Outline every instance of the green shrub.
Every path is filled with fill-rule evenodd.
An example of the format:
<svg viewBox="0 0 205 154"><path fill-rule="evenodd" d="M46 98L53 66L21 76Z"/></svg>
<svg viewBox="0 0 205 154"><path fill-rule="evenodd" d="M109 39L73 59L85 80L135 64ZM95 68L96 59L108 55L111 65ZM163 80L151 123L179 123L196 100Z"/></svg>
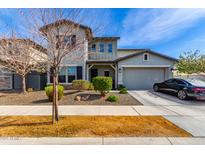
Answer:
<svg viewBox="0 0 205 154"><path fill-rule="evenodd" d="M124 88L127 88L123 85L119 85L118 88L118 90L120 90Z"/></svg>
<svg viewBox="0 0 205 154"><path fill-rule="evenodd" d="M122 88L119 93L122 94L127 94L128 93L126 88Z"/></svg>
<svg viewBox="0 0 205 154"><path fill-rule="evenodd" d="M86 80L73 80L72 85L73 89L80 91L81 90L88 90L90 86L90 82Z"/></svg>
<svg viewBox="0 0 205 154"><path fill-rule="evenodd" d="M33 92L33 88L29 88L28 87L27 92Z"/></svg>
<svg viewBox="0 0 205 154"><path fill-rule="evenodd" d="M118 97L114 95L110 95L106 100L112 102L117 102L119 98Z"/></svg>
<svg viewBox="0 0 205 154"><path fill-rule="evenodd" d="M109 94L109 92L112 88L112 79L111 77L97 76L98 77L94 77L92 81L93 81L94 90L95 90L100 92L102 96L105 96L108 92Z"/></svg>
<svg viewBox="0 0 205 154"><path fill-rule="evenodd" d="M94 87L92 83L90 82L88 90L94 90Z"/></svg>
<svg viewBox="0 0 205 154"><path fill-rule="evenodd" d="M48 96L49 101L53 101L53 86L51 85L47 86L45 88L46 95ZM59 100L63 97L64 93L64 87L60 85L58 85L58 100Z"/></svg>

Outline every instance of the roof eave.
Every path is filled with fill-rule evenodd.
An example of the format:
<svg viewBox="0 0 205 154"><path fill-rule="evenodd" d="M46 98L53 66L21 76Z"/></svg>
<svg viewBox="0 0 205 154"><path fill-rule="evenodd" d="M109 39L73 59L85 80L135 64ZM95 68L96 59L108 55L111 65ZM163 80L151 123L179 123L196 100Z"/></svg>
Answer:
<svg viewBox="0 0 205 154"><path fill-rule="evenodd" d="M130 51L128 50L133 51L142 51L140 52L135 53L125 56L126 57L121 57L115 60L115 61L119 61L127 59L138 55L143 53L148 52L155 54L164 58L171 60L175 62L178 62L178 59L164 55L157 52L153 51L149 49L130 49L132 50L128 49L124 49L126 51ZM121 50L122 52L123 50L123 49Z"/></svg>

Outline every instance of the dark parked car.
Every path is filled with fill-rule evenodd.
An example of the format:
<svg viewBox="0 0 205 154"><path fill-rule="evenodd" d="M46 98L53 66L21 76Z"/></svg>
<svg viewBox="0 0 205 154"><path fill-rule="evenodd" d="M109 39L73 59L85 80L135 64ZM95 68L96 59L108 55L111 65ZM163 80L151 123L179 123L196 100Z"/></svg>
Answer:
<svg viewBox="0 0 205 154"><path fill-rule="evenodd" d="M181 79L174 78L167 80L161 83L155 83L153 86L154 91L163 91L175 93L179 99L183 100L188 98L189 97L196 98L194 99L201 100L205 100L205 82L200 80L192 79Z"/></svg>

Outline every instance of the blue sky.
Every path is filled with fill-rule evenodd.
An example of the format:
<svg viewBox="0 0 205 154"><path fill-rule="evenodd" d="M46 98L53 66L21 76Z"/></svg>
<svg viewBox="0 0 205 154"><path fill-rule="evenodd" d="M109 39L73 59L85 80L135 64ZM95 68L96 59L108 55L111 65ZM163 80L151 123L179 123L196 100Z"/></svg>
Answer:
<svg viewBox="0 0 205 154"><path fill-rule="evenodd" d="M181 53L185 51L195 50L199 50L205 55L205 9L93 9L91 10L87 10L88 14L90 13L96 15L94 20L101 22L106 22L107 24L104 31L101 35L106 36L120 36L121 38L118 44L118 48L149 48L158 52L174 57L178 57ZM17 15L15 9L0 9L0 22L1 28L8 24L14 28L20 28L17 26L19 23L19 15Z"/></svg>

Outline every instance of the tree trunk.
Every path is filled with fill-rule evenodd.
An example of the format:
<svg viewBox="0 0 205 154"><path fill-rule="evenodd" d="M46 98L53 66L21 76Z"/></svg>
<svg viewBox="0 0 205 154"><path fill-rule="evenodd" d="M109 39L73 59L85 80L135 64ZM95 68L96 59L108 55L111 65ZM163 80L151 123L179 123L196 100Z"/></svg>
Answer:
<svg viewBox="0 0 205 154"><path fill-rule="evenodd" d="M55 86L55 76L53 76L53 97L52 110L52 122L54 125L55 121L55 102L56 98L55 100L56 95Z"/></svg>
<svg viewBox="0 0 205 154"><path fill-rule="evenodd" d="M25 94L27 93L26 88L26 81L25 76L22 76L22 93Z"/></svg>
<svg viewBox="0 0 205 154"><path fill-rule="evenodd" d="M57 73L55 80L55 91L56 95L55 100L55 120L58 121L59 121L58 108L58 75Z"/></svg>
<svg viewBox="0 0 205 154"><path fill-rule="evenodd" d="M58 76L57 71L54 70L53 81L53 99L52 114L52 120L53 124L57 121L59 121L58 108Z"/></svg>

